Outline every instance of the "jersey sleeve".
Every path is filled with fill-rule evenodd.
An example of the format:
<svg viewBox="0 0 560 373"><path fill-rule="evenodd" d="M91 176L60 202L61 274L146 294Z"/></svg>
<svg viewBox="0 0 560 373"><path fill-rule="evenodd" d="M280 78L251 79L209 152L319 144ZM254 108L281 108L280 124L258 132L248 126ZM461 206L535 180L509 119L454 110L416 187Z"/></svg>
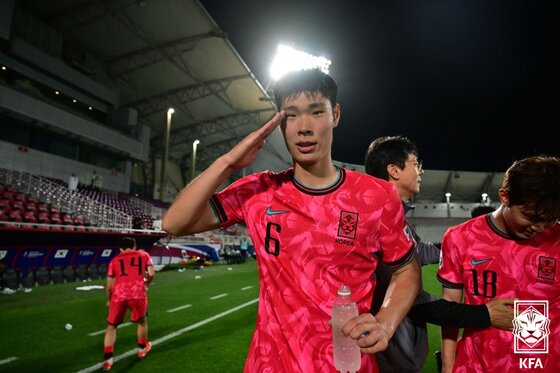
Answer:
<svg viewBox="0 0 560 373"><path fill-rule="evenodd" d="M260 191L263 185L262 174L253 174L238 180L220 192L213 194L210 200L210 204L218 221L220 226L225 228L237 223L241 223L244 221L243 206L246 201Z"/></svg>
<svg viewBox="0 0 560 373"><path fill-rule="evenodd" d="M114 268L114 260L111 260L107 268L107 276L110 277L115 277Z"/></svg>
<svg viewBox="0 0 560 373"><path fill-rule="evenodd" d="M463 289L463 284L462 265L456 240L459 231L455 230L448 230L444 235L442 240L440 264L437 274L437 277L444 287L456 289Z"/></svg>
<svg viewBox="0 0 560 373"><path fill-rule="evenodd" d="M387 267L394 270L401 267L406 264L414 257L415 251L415 245L407 233L404 212L401 201L394 187L388 193L387 200L380 215L379 233L383 254L383 261Z"/></svg>

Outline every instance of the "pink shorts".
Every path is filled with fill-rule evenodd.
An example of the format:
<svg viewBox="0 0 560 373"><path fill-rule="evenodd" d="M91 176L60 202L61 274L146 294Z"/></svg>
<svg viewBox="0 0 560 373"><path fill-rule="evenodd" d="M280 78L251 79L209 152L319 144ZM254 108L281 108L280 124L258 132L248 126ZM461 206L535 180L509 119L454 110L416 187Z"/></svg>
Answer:
<svg viewBox="0 0 560 373"><path fill-rule="evenodd" d="M123 322L127 310L130 309L131 312L130 319L131 322L137 322L141 319L147 316L147 312L148 302L147 298L145 299L135 299L120 301L115 302L111 301L107 321L110 325L117 326Z"/></svg>

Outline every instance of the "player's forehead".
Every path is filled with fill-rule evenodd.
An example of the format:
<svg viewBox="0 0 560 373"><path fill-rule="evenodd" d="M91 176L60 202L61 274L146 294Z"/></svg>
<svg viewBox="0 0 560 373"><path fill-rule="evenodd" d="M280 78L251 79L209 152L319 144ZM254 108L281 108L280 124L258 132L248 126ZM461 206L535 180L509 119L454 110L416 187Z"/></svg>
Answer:
<svg viewBox="0 0 560 373"><path fill-rule="evenodd" d="M517 205L511 207L512 211L516 212L521 215L528 220L534 223L555 223L560 217L558 216L549 216L543 212L538 211L534 205Z"/></svg>
<svg viewBox="0 0 560 373"><path fill-rule="evenodd" d="M281 109L286 110L297 109L301 109L309 107L330 107L330 101L320 92L313 92L301 91L288 96L283 101Z"/></svg>

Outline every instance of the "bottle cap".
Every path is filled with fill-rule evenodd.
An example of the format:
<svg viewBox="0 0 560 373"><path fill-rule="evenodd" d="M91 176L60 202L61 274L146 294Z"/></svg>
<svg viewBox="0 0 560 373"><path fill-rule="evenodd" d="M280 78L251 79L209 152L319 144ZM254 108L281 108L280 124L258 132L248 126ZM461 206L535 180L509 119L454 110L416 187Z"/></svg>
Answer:
<svg viewBox="0 0 560 373"><path fill-rule="evenodd" d="M350 288L349 287L345 285L341 285L338 290L338 294L342 296L347 296L351 294Z"/></svg>

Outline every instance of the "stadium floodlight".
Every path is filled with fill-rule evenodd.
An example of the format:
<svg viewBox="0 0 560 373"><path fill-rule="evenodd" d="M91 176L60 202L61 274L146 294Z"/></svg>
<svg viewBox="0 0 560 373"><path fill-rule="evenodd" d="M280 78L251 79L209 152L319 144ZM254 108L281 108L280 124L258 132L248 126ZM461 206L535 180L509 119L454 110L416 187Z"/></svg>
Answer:
<svg viewBox="0 0 560 373"><path fill-rule="evenodd" d="M277 80L290 71L304 70L318 68L327 74L329 73L329 66L331 65L331 61L324 57L316 56L295 49L284 45L278 45L277 52L270 69L270 73L273 80Z"/></svg>
<svg viewBox="0 0 560 373"><path fill-rule="evenodd" d="M191 170L191 181L194 180L195 176L196 160L197 145L201 142L197 139L198 140L194 140L192 144L192 156L191 161L192 159Z"/></svg>
<svg viewBox="0 0 560 373"><path fill-rule="evenodd" d="M167 163L169 148L169 142L171 126L171 121L174 110L172 107L167 110L167 115L166 126L164 134L164 141L162 161L161 169L160 190L160 200L163 201L166 181L166 173Z"/></svg>

